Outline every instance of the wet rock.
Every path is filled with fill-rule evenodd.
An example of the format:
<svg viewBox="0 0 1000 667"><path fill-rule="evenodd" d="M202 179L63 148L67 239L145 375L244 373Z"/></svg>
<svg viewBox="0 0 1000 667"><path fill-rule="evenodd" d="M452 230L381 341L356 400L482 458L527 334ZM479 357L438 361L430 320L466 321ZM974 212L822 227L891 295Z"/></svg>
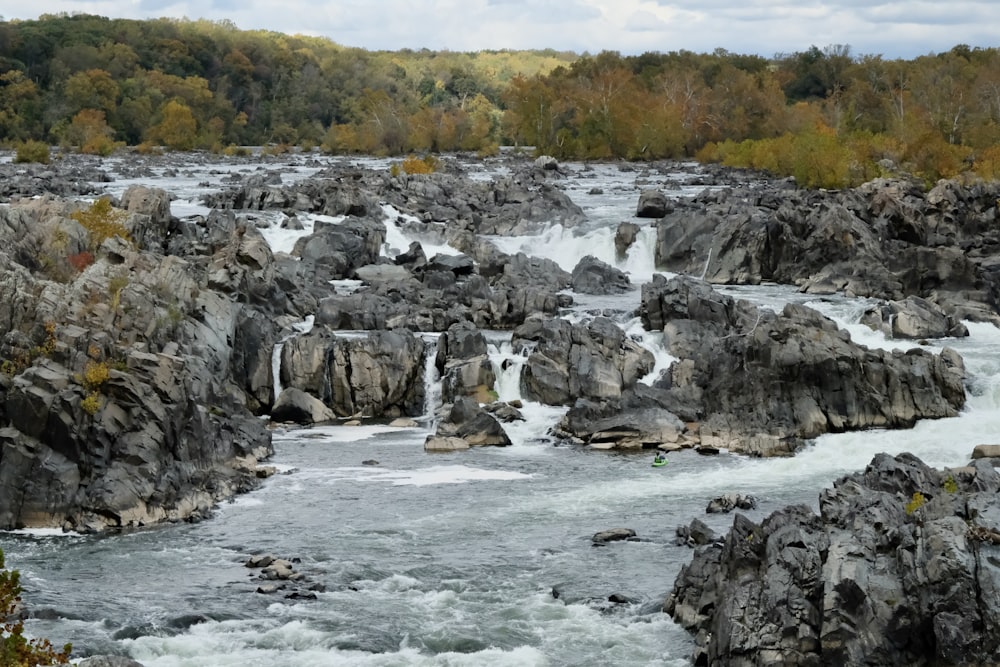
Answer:
<svg viewBox="0 0 1000 667"><path fill-rule="evenodd" d="M699 519L693 519L688 526L678 526L675 532L677 537L676 542L679 545L684 545L692 547L710 544L718 540L715 532Z"/></svg>
<svg viewBox="0 0 1000 667"><path fill-rule="evenodd" d="M629 250L633 245L638 237L640 229L639 225L629 222L623 222L618 227L616 231L615 240L616 258L620 261L624 259L627 255Z"/></svg>
<svg viewBox="0 0 1000 667"><path fill-rule="evenodd" d="M871 308L862 316L861 323L875 330L882 331L887 337L902 339L923 339L949 337L968 337L969 331L961 321L949 315L938 305L921 298L911 296L904 300L890 302L880 307Z"/></svg>
<svg viewBox="0 0 1000 667"><path fill-rule="evenodd" d="M143 667L143 664L124 656L102 655L100 656L90 656L76 663L80 667Z"/></svg>
<svg viewBox="0 0 1000 667"><path fill-rule="evenodd" d="M736 509L748 510L755 509L757 505L756 499L752 496L735 493L728 493L712 499L708 504L706 508L706 513L728 513Z"/></svg>
<svg viewBox="0 0 1000 667"><path fill-rule="evenodd" d="M972 455L973 460L985 458L996 459L1000 459L1000 445L992 445L982 444L974 447Z"/></svg>
<svg viewBox="0 0 1000 667"><path fill-rule="evenodd" d="M607 544L611 542L632 540L636 539L637 535L635 530L627 528L616 528L599 532L593 535L591 540L594 545L598 546Z"/></svg>
<svg viewBox="0 0 1000 667"><path fill-rule="evenodd" d="M437 451L466 448L470 446L508 446L512 443L500 423L474 400L459 396L445 412L445 416L438 425L436 433L425 442L425 449L432 449ZM458 443L455 439L461 440L465 445Z"/></svg>
<svg viewBox="0 0 1000 667"><path fill-rule="evenodd" d="M575 325L563 320L544 320L535 317L514 331L512 342L516 350L523 348L533 349L525 365L522 380L525 396L550 405L571 404L578 398L606 399L620 397L624 389L631 386L652 369L654 362L652 354L627 337L617 325L605 318L597 318L588 325Z"/></svg>
<svg viewBox="0 0 1000 667"><path fill-rule="evenodd" d="M313 424L333 421L336 417L335 413L315 397L294 387L290 387L283 390L271 410L271 417L274 422L292 422L302 424Z"/></svg>

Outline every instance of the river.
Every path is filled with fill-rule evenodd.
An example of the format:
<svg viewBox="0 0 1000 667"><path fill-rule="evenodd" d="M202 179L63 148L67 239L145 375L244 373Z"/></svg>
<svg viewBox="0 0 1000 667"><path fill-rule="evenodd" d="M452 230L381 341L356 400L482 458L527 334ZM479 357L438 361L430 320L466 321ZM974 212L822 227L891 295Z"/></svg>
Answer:
<svg viewBox="0 0 1000 667"><path fill-rule="evenodd" d="M593 451L554 443L546 434L563 410L526 403L527 421L509 430L514 446L434 454L424 453L425 427L349 426L275 430L272 462L281 471L253 492L220 506L210 519L104 536L65 535L44 531L0 533L8 564L21 570L26 600L36 616L27 622L28 633L74 644L76 655L127 654L148 667L431 666L688 665L693 641L659 609L680 567L692 557L689 548L674 543L674 530L697 516L721 533L732 523L732 516L704 514L708 500L727 491L752 494L759 507L745 513L756 521L790 502L817 506L818 492L840 476L863 468L877 452L912 452L934 466L965 465L974 446L1000 430L1000 330L969 322L970 338L941 341L961 352L970 373L968 408L955 419L920 422L914 429L822 436L792 458L756 459L725 453L710 458L688 451L672 454L666 468L651 468L652 455ZM541 252L569 270L586 253L613 262L613 228L633 218L640 188L670 186L675 196L688 196L701 188L672 186L685 176L570 163L563 185L588 214L589 223L575 233L554 226L539 236L495 240L502 249ZM774 309L791 300L816 306L867 345L889 347L899 344L856 324L866 302L838 297L812 297L781 286L726 288L727 293ZM313 600L289 600L255 592L259 582L243 562L257 552L299 559L295 567L327 588ZM168 171L138 180L175 193L174 215L199 214L198 195L217 186L220 166L204 163L185 172ZM585 319L595 312L611 313L668 364L655 334L645 334L629 312L638 304L638 288L624 298L581 297L568 317ZM651 227L621 265L637 286L653 275ZM593 533L617 527L634 528L640 540L594 547ZM503 399L519 397L516 362L499 374L497 391ZM316 161L289 159L284 180L314 174ZM494 363L511 357L502 333L491 334ZM271 229L268 238L275 247L290 248L290 233ZM118 195L131 180L123 178L105 185ZM390 229L390 240L409 240L397 229ZM626 603L609 603L612 593L625 597Z"/></svg>

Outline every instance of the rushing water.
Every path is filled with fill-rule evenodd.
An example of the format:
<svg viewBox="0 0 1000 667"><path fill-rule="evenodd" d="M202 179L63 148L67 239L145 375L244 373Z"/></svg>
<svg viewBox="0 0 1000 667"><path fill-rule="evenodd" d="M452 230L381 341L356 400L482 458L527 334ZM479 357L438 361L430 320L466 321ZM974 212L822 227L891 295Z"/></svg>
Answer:
<svg viewBox="0 0 1000 667"><path fill-rule="evenodd" d="M514 446L428 455L422 448L428 427L346 426L274 431L275 464L282 471L257 490L220 507L212 519L105 536L58 535L47 532L0 534L9 565L20 569L33 617L28 632L75 645L78 654L124 653L149 666L506 665L688 665L692 640L659 610L680 566L691 558L689 549L673 544L674 529L698 516L719 532L728 529L732 517L703 514L708 499L731 490L755 495L760 505L748 514L756 521L789 502L816 505L818 492L840 475L865 467L875 453L911 451L936 467L965 464L973 446L1000 429L1000 333L990 325L970 324L970 338L944 341L962 354L970 374L970 405L959 418L922 422L909 431L874 431L821 437L793 458L761 460L726 454L707 458L690 451L673 454L666 469L651 468L651 455L592 451L554 444L545 434L565 409L525 402L525 422L508 427ZM678 176L624 172L613 166L572 166L566 188L588 213L591 222L576 233L555 227L537 237L495 240L504 250L545 252L568 270L586 253L614 263L612 239L618 222L632 220L639 188L667 185ZM856 323L867 302L802 295L783 287L728 287L725 292L771 309L793 300L821 309L868 346L897 346ZM296 567L327 588L313 601L294 601L255 592L259 581L243 564L248 555L267 552L301 560ZM657 334L646 333L631 312L638 303L638 288L624 298L580 297L570 317L582 321L597 313L617 317L626 331L653 352L658 363L648 382L670 363ZM488 333L500 399L519 399L518 377L525 358L512 351L507 333ZM147 179L177 193L174 215L197 213L205 176L193 172L182 178ZM647 227L624 262L636 286L652 275L652 228ZM593 533L614 527L634 528L642 540L593 547ZM391 223L398 212L386 210L394 253L412 240ZM267 234L275 249L289 249L294 233L272 229ZM624 605L607 602L611 593L630 599Z"/></svg>

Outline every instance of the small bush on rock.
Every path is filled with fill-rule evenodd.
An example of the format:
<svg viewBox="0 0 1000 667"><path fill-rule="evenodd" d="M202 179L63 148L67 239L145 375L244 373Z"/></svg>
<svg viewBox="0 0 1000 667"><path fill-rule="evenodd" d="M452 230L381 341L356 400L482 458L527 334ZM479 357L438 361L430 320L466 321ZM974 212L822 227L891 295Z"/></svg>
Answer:
<svg viewBox="0 0 1000 667"><path fill-rule="evenodd" d="M70 644L66 644L61 651L57 651L48 639L26 639L23 634L23 621L18 617L21 589L18 570L6 570L2 549L0 551L0 622L0 665L14 667L30 667L69 664Z"/></svg>
<svg viewBox="0 0 1000 667"><path fill-rule="evenodd" d="M74 212L70 216L90 232L91 238L91 246L96 250L104 241L113 236L119 236L127 241L131 241L130 235L123 223L127 215L124 211L113 209L109 198L103 197L94 202L88 209Z"/></svg>

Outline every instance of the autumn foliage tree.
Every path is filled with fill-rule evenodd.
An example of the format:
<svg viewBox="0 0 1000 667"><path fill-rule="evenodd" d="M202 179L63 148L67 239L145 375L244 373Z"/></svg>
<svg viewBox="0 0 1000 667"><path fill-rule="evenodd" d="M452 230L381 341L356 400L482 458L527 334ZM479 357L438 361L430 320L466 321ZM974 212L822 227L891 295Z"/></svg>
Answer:
<svg viewBox="0 0 1000 667"><path fill-rule="evenodd" d="M66 138L70 144L78 147L81 152L90 154L109 155L116 146L113 140L114 130L107 124L104 111L95 109L83 109L74 116L66 132Z"/></svg>
<svg viewBox="0 0 1000 667"><path fill-rule="evenodd" d="M160 115L161 121L149 129L148 137L151 141L156 142L175 150L191 150L196 145L197 137L197 122L190 108L180 100L171 100L164 105Z"/></svg>
<svg viewBox="0 0 1000 667"><path fill-rule="evenodd" d="M22 589L20 583L19 571L6 569L3 552L0 550L0 664L4 667L33 667L53 665L69 664L70 644L65 645L61 650L56 650L48 639L29 639L24 636L23 623L19 615Z"/></svg>

